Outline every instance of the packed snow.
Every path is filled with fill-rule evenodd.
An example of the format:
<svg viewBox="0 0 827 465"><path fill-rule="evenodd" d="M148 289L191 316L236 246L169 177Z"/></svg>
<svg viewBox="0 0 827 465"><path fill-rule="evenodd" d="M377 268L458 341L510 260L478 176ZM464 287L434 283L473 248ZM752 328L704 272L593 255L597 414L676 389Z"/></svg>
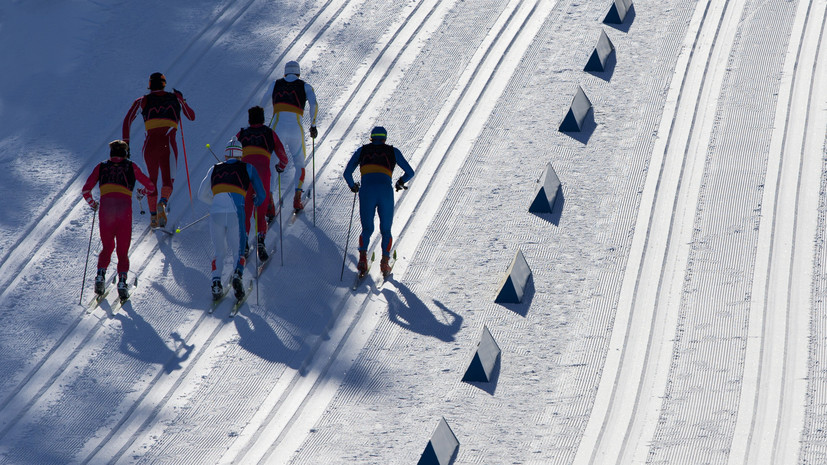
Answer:
<svg viewBox="0 0 827 465"><path fill-rule="evenodd" d="M636 463L782 464L827 463L827 86L827 1L635 1L620 25L602 23L611 5L629 6L630 1L472 0L209 0L197 2L67 0L62 2L7 0L0 7L0 198L0 464L170 463L406 464L419 462L433 437L443 463L629 464ZM291 225L289 208L271 225L266 242L277 254L257 280L252 259L245 276L255 282L250 296L231 319L232 296L210 313L210 264L213 252L205 206L194 196L198 186L224 145L247 121L247 108L259 104L271 115L268 89L294 59L319 98L318 137L307 141L308 206ZM146 201L134 200L129 279L138 286L120 309L114 293L87 314L100 240L92 211L81 196L81 185L120 135L123 117L154 71L166 74L167 90L180 89L197 116L183 122L169 223L172 234L150 229ZM386 283L379 274L378 228L369 245L377 257L369 277L353 290L359 233L358 202L342 178L343 166L376 124L388 128L388 143L400 149L417 173L407 189L397 193L392 233L398 261ZM501 351L488 381L462 381L486 328ZM520 303L494 302L511 264L520 252L532 271ZM528 213L550 165L562 183L551 213ZM579 87L593 104L578 132L558 131ZM583 71L603 32L615 47L603 71ZM141 168L144 130L138 120L131 127L132 158ZM290 204L291 167L271 187Z"/></svg>

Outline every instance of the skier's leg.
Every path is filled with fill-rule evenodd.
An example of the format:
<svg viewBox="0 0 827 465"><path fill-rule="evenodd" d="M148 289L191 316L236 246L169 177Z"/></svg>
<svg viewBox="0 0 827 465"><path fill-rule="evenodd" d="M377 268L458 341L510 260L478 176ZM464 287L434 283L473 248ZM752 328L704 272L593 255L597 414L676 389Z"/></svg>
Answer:
<svg viewBox="0 0 827 465"><path fill-rule="evenodd" d="M263 166L256 167L258 173L260 177L265 190L265 201L261 205L257 207L257 231L260 233L266 233L267 229L266 215L268 206L268 202L266 200L270 196L271 172L268 164ZM251 204L252 206L252 199L250 199Z"/></svg>
<svg viewBox="0 0 827 465"><path fill-rule="evenodd" d="M156 207L159 191L158 181L159 162L158 153L152 138L151 137L152 132L150 130L147 134L143 147L144 160L147 170L147 174L150 179L155 190L152 194L147 194L148 207L151 215L157 214Z"/></svg>
<svg viewBox="0 0 827 465"><path fill-rule="evenodd" d="M222 275L224 260L226 256L226 233L223 214L214 214L210 213L210 233L214 248L214 255L212 263L212 279L220 279Z"/></svg>
<svg viewBox="0 0 827 465"><path fill-rule="evenodd" d="M236 265L236 269L243 269L246 260L244 254L246 246L247 236L245 228L245 212L243 208L237 205L237 211L234 219L235 223L237 246L234 255ZM228 223L234 220L232 218L228 219Z"/></svg>
<svg viewBox="0 0 827 465"><path fill-rule="evenodd" d="M394 210L394 201L392 188L389 184L388 186L382 186L381 192L378 199L378 212L380 228L382 251L383 258L390 255L392 244L391 230Z"/></svg>
<svg viewBox="0 0 827 465"><path fill-rule="evenodd" d="M175 131L170 131L161 147L159 147L159 164L163 186L160 191L161 197L160 201L165 202L170 198L173 190L173 175L172 168L174 161L170 149L173 144L175 144ZM175 150L177 160L177 147Z"/></svg>
<svg viewBox="0 0 827 465"><path fill-rule="evenodd" d="M377 200L376 195L378 192L375 186L369 185L359 189L359 196L360 220L362 228L362 232L359 239L359 245L358 250L363 251L367 250L369 241L374 229L374 218L377 206Z"/></svg>
<svg viewBox="0 0 827 465"><path fill-rule="evenodd" d="M98 269L106 269L111 261L111 255L115 248L115 223L112 218L113 215L107 210L109 210L108 205L106 209L102 208L100 210L99 231L102 245L102 249L98 257Z"/></svg>
<svg viewBox="0 0 827 465"><path fill-rule="evenodd" d="M118 258L117 270L119 274L128 272L130 264L128 253L131 242L132 222L132 210L131 199L123 201L118 212L115 224L115 231L116 251Z"/></svg>

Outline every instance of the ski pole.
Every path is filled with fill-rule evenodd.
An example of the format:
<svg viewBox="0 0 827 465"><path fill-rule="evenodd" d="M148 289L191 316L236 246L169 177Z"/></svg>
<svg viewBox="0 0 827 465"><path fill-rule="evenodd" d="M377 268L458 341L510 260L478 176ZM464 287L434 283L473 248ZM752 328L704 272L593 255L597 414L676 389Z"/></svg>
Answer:
<svg viewBox="0 0 827 465"><path fill-rule="evenodd" d="M208 144L207 142L206 147L218 162L220 163L220 159L218 157L211 148L211 147L209 143ZM183 138L182 139L183 141Z"/></svg>
<svg viewBox="0 0 827 465"><path fill-rule="evenodd" d="M279 202L279 222L280 242L280 246L281 266L285 265L284 264L283 255L283 236L281 216L283 203L281 197L281 184L280 173L278 173L278 180Z"/></svg>
<svg viewBox="0 0 827 465"><path fill-rule="evenodd" d="M180 227L175 229L175 233L179 233L184 230L192 226L201 221L209 216L209 213L207 213L201 217L182 227Z"/></svg>
<svg viewBox="0 0 827 465"><path fill-rule="evenodd" d="M312 165L313 175L312 184L313 206L313 223L315 228L316 222L316 211L315 188L315 138L312 138Z"/></svg>
<svg viewBox="0 0 827 465"><path fill-rule="evenodd" d="M259 297L259 272L260 274L258 251L258 221L257 223L258 213L257 208L254 204L254 209L253 213L254 219L254 226L256 246L255 256L256 266L256 278L255 276L256 284L256 302L260 304Z"/></svg>
<svg viewBox="0 0 827 465"><path fill-rule="evenodd" d="M179 127L181 131L182 148L184 156L185 164L185 168L187 179L189 194L191 204L194 208L193 203L192 192L191 188L190 177L188 169L188 165L186 147L183 128L183 119L179 117Z"/></svg>
<svg viewBox="0 0 827 465"><path fill-rule="evenodd" d="M140 210L140 214L143 215L145 214L145 211L143 207L142 201L144 197L144 195L140 192L138 192L137 198L138 198Z"/></svg>
<svg viewBox="0 0 827 465"><path fill-rule="evenodd" d="M352 226L353 215L355 210L355 206L357 193L354 191L353 203L350 217L350 221L348 231L346 238L346 243L343 255L343 261L342 268L340 276L340 282L343 278L343 275L345 264L349 242L350 235Z"/></svg>
<svg viewBox="0 0 827 465"><path fill-rule="evenodd" d="M83 305L83 295L85 287L85 284L87 273L89 256L91 251L91 245L93 234L96 216L97 210L93 210L93 217L92 226L90 230L90 234L84 270L82 286L80 298L80 305Z"/></svg>

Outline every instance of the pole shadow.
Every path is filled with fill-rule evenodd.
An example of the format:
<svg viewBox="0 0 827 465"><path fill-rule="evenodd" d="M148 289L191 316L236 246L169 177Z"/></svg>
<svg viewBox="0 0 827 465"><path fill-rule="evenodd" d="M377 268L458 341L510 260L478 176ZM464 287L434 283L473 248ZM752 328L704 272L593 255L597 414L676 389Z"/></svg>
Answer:
<svg viewBox="0 0 827 465"><path fill-rule="evenodd" d="M248 352L268 361L276 363L282 363L294 369L300 365L297 354L304 351L306 346L303 340L290 333L281 336L261 315L248 311L233 318L236 329L240 337L239 346ZM295 348L288 347L282 340L286 337L290 337L294 340Z"/></svg>
<svg viewBox="0 0 827 465"><path fill-rule="evenodd" d="M174 332L170 335L179 346L174 350L169 348L154 328L141 317L133 308L131 302L127 301L121 308L122 312L116 313L111 317L121 322L123 332L120 347L121 352L145 363L162 365L167 374L182 368L181 363L188 359L194 348L194 345L187 345L178 333ZM178 352L183 350L182 354L178 356Z"/></svg>
<svg viewBox="0 0 827 465"><path fill-rule="evenodd" d="M392 276L387 280L393 283L401 296L389 289L385 289L382 291L388 303L388 317L391 322L409 331L439 339L446 342L453 341L463 322L462 316L449 309L439 301L434 299L433 304L441 311L441 315L446 322L441 321L422 300L417 297L407 286L397 281Z"/></svg>

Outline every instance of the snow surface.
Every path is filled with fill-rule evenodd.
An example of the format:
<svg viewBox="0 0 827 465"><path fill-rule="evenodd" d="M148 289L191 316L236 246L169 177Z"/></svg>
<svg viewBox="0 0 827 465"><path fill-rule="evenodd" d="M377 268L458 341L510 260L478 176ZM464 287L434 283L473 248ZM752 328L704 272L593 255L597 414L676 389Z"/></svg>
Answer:
<svg viewBox="0 0 827 465"><path fill-rule="evenodd" d="M670 463L753 464L827 463L827 86L827 1L641 0L621 25L601 24L611 2L523 0L208 0L197 2L67 0L60 2L5 0L0 7L0 198L0 464L121 463L334 463L416 463L443 417L460 443L453 463L502 464ZM150 230L135 201L130 274L139 281L132 299L113 315L114 296L89 315L79 302L89 300L99 240L79 188L95 165L104 159L131 102L144 93L149 74L160 70L187 98L198 118L182 126L188 157L180 156L169 222L182 227L203 216L207 207L189 198L186 171L194 189L215 159L204 146L221 147L246 121L246 108L267 102L266 89L294 58L320 98L319 133L307 174L315 173L315 198L295 224L272 228L267 243L280 248L238 316L229 320L230 300L208 315L211 247L207 222L199 222L172 237ZM399 260L391 280L382 285L377 273L352 292L359 224L347 235L354 197L340 177L345 163L375 124L382 124L418 173L407 190L397 194L393 233ZM491 383L461 381L485 325L502 351ZM496 304L497 288L517 251L522 251L533 273L520 304ZM527 213L549 162L563 184L552 214ZM579 85L595 106L578 134L557 131ZM582 71L603 29L617 49L603 73ZM136 121L131 142L139 165L143 131Z"/></svg>

